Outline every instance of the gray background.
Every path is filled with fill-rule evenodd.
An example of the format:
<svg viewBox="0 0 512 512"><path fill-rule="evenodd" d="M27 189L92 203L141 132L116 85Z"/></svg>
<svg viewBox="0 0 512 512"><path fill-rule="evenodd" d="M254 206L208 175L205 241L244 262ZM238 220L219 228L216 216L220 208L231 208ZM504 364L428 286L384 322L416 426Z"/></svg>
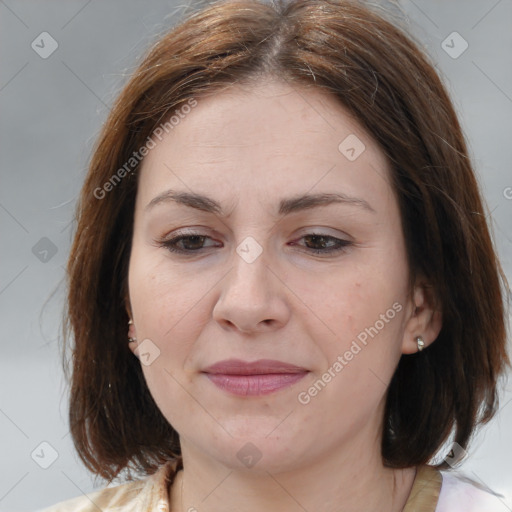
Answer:
<svg viewBox="0 0 512 512"><path fill-rule="evenodd" d="M83 180L92 145L107 114L112 101L142 53L175 22L181 11L174 13L181 2L152 1L136 3L117 0L29 1L0 0L0 147L1 161L0 222L2 233L0 277L1 338L0 379L0 511L32 511L102 486L101 481L96 483L78 461L68 434L66 394L57 343L64 287L62 281L73 230L71 222L75 201ZM420 39L445 80L461 118L489 208L497 245L508 278L512 281L512 188L512 102L512 0L410 1L400 1L410 31ZM506 495L504 510L512 510L512 392L510 382L503 392L499 416L476 437L470 456L462 469L473 478L487 484ZM30 45L45 30L59 43L56 51L44 60ZM442 49L442 42L456 30L470 46L456 59ZM48 442L59 456L47 470L39 467L52 461L52 450L39 443ZM461 50L461 39L447 39L453 51Z"/></svg>

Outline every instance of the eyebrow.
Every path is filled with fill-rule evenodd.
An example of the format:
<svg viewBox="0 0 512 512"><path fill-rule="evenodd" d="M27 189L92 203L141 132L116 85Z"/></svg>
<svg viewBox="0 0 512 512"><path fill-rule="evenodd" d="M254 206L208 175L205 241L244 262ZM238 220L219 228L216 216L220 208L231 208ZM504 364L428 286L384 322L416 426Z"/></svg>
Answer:
<svg viewBox="0 0 512 512"><path fill-rule="evenodd" d="M355 206L375 214L377 213L365 200L358 198L352 197L342 193L318 193L316 194L304 194L282 199L279 204L278 216L284 216L293 213L317 207L326 206L334 203ZM222 216L226 215L218 202L206 196L199 194L180 191L168 190L153 198L146 206L144 211L148 211L159 204L173 202L210 213Z"/></svg>

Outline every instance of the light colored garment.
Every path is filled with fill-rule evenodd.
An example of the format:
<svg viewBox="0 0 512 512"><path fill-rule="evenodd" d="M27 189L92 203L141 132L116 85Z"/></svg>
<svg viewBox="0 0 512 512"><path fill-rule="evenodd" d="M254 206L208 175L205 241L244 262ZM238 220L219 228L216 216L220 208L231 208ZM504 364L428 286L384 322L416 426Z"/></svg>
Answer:
<svg viewBox="0 0 512 512"><path fill-rule="evenodd" d="M113 487L109 487L69 500L59 503L43 510L41 512L164 512L170 512L169 490L175 475L178 461L172 461L160 467L157 472L141 480L130 482Z"/></svg>
<svg viewBox="0 0 512 512"><path fill-rule="evenodd" d="M162 466L156 473L141 480L103 489L86 495L62 502L45 509L39 512L96 512L100 510L104 512L169 512L171 508L169 497L169 490L176 472L181 466L178 461L172 461ZM422 466L418 468L411 492L403 512L505 512L510 510L500 499L447 472L441 472L430 466Z"/></svg>
<svg viewBox="0 0 512 512"><path fill-rule="evenodd" d="M434 512L451 512L455 511L474 512L510 512L510 508L506 504L504 497L496 494L492 494L484 490L479 488L470 481L455 473L447 472L442 472L443 481L438 504Z"/></svg>

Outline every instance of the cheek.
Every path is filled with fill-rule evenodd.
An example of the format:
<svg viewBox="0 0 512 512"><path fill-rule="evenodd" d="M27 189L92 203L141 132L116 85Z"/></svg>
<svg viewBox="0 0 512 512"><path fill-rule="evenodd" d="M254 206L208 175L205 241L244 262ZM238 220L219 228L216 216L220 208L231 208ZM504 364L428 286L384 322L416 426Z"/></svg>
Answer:
<svg viewBox="0 0 512 512"><path fill-rule="evenodd" d="M181 434L183 430L183 425L186 425L186 431L190 434L191 428L190 423L186 418L195 418L203 412L198 409L198 404L187 390L190 386L187 376L175 370L170 363L174 360L178 360L181 354L174 352L173 359L169 359L163 352L150 366L142 366L144 377L149 391L159 410L168 422L176 430Z"/></svg>
<svg viewBox="0 0 512 512"><path fill-rule="evenodd" d="M145 364L144 357L140 357L142 370L149 390L158 408L170 424L179 428L183 417L197 415L196 407L186 391L191 385L188 373L183 371L195 341L198 337L207 316L201 299L208 290L206 283L197 282L190 276L171 271L168 263L155 262L134 252L130 261L129 278L130 299L139 342L145 342L151 354L150 364Z"/></svg>
<svg viewBox="0 0 512 512"><path fill-rule="evenodd" d="M161 341L170 337L176 338L176 334L185 323L190 327L187 317L197 316L201 299L208 291L207 283L198 280L179 269L173 269L171 263L157 253L151 254L134 251L130 262L129 279L130 298L138 334ZM199 323L197 318L193 325Z"/></svg>
<svg viewBox="0 0 512 512"><path fill-rule="evenodd" d="M332 272L328 280L324 281L323 289L311 288L307 290L308 304L315 315L309 315L318 325L326 325L330 335L314 337L325 355L327 368L331 367L341 355L343 367L350 367L350 372L344 372L344 376L359 387L364 387L367 380L375 381L375 374L386 383L391 377L400 357L404 323L406 280L405 266L396 264L398 254L389 252L385 254L375 250L370 261L366 262L362 257L356 265L352 265L342 272ZM314 317L321 318L321 323Z"/></svg>
<svg viewBox="0 0 512 512"><path fill-rule="evenodd" d="M316 336L315 341L324 355L323 366L316 369L310 380L301 387L301 404L309 400L310 404L300 406L305 408L304 413L308 416L320 415L334 437L337 428L346 432L358 431L371 418L382 404L388 386L401 355L400 351L403 319L403 306L400 300L395 300L394 288L388 286L376 287L376 281L368 277L365 281L347 279L330 285L344 285L343 291L328 290L330 300L324 302L323 317L335 334L328 337Z"/></svg>
<svg viewBox="0 0 512 512"><path fill-rule="evenodd" d="M135 264L130 273L130 296L138 341L145 345L140 345L139 356L143 373L149 389L155 401L166 417L170 422L169 411L165 410L166 404L182 402L180 382L184 386L188 385L183 380L186 376L178 374L176 370L183 367L191 347L201 327L197 318L198 310L193 308L194 298L186 294L176 293L176 284L171 280L144 270L140 272ZM189 322L195 313L195 322ZM149 357L143 355L145 351L150 353ZM150 364L145 364L149 360Z"/></svg>
<svg viewBox="0 0 512 512"><path fill-rule="evenodd" d="M327 338L331 340L344 340L355 337L377 322L377 329L382 332L385 325L387 331L390 324L396 324L398 306L392 307L397 302L402 305L404 298L401 283L397 282L391 275L385 276L377 270L377 273L369 266L367 269L353 270L338 273L332 272L324 282L322 287L304 287L302 294L311 312L310 318L315 318L329 330L330 334Z"/></svg>

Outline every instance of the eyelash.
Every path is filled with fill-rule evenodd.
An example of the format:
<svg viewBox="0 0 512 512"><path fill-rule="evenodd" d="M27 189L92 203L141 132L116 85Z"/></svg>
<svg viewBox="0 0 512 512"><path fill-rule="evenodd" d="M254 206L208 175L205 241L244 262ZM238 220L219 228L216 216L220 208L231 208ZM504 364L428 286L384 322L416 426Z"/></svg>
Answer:
<svg viewBox="0 0 512 512"><path fill-rule="evenodd" d="M191 256L195 253L199 253L203 248L196 250L190 250L178 248L177 244L182 241L197 238L203 239L203 241L211 237L197 233L192 233L177 236L169 239L160 240L158 243L159 246L165 248L170 252L187 256ZM317 237L323 239L328 242L334 241L336 246L325 249L309 249L310 252L317 255L328 255L345 251L348 247L352 245L352 242L320 233L307 233L300 238L313 237Z"/></svg>

